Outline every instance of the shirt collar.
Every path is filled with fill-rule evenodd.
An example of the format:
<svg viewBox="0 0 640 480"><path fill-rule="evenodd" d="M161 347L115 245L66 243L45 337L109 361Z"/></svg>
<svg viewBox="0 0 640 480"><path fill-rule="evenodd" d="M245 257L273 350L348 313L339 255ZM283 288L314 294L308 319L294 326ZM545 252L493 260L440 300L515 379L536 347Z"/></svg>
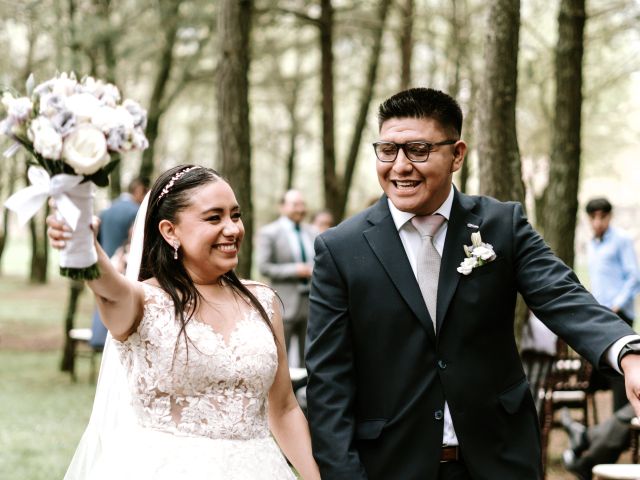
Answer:
<svg viewBox="0 0 640 480"><path fill-rule="evenodd" d="M395 226L398 231L415 216L415 214L397 209L390 199L387 199L389 207ZM448 222L453 204L454 192L454 188L451 184L451 189L447 198L439 208L433 213L442 215Z"/></svg>
<svg viewBox="0 0 640 480"><path fill-rule="evenodd" d="M280 218L280 222L281 222L285 225L293 230L294 228L295 230L295 223L288 217L284 215L283 214Z"/></svg>
<svg viewBox="0 0 640 480"><path fill-rule="evenodd" d="M612 233L611 232L612 228L610 225L605 231L601 237L597 237L593 236L592 239L595 242L599 243L603 242L607 240L611 237Z"/></svg>

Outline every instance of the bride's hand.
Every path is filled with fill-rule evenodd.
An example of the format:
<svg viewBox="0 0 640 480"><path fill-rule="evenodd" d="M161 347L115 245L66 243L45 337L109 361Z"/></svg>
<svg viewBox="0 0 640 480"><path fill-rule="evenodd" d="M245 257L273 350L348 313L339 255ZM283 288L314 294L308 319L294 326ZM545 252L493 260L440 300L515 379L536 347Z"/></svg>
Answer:
<svg viewBox="0 0 640 480"><path fill-rule="evenodd" d="M51 213L46 219L46 223L48 226L47 233L51 246L59 250L65 248L66 244L66 240L72 238L72 230L64 221L56 216L55 202L50 201ZM94 236L97 237L100 221L99 217L93 215L91 227L94 233Z"/></svg>
<svg viewBox="0 0 640 480"><path fill-rule="evenodd" d="M59 249L63 249L66 245L66 240L70 239L72 235L72 232L70 228L64 221L56 218L55 212L46 217L46 224L48 225L47 234L49 238L50 245L54 248Z"/></svg>

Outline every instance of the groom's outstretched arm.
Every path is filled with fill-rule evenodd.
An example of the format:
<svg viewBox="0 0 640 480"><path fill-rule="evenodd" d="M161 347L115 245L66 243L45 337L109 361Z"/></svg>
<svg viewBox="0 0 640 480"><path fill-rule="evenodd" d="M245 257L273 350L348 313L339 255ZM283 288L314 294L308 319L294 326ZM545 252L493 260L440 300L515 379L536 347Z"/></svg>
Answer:
<svg viewBox="0 0 640 480"><path fill-rule="evenodd" d="M316 255L310 295L310 315L308 320L306 366L308 371L307 397L309 422L314 456L320 468L322 478L330 480L361 480L367 477L354 444L355 421L354 414L355 391L354 364L349 317L347 288L341 273L323 239L319 236L315 243Z"/></svg>

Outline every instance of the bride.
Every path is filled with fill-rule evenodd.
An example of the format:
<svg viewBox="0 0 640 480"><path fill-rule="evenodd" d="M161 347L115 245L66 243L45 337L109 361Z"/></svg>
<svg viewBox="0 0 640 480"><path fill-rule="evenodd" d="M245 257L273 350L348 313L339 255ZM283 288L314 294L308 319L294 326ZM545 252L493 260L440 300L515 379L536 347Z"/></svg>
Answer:
<svg viewBox="0 0 640 480"><path fill-rule="evenodd" d="M308 426L292 392L286 356L279 299L270 287L256 282L239 280L234 272L244 231L240 210L231 187L212 169L196 166L178 166L159 176L138 214L137 220L129 256L128 279L118 273L98 246L101 278L88 282L111 337L105 350L91 419L64 479L206 480L296 479L280 449L304 479L320 479L317 466L313 460ZM47 219L51 244L62 249L70 229L51 216Z"/></svg>

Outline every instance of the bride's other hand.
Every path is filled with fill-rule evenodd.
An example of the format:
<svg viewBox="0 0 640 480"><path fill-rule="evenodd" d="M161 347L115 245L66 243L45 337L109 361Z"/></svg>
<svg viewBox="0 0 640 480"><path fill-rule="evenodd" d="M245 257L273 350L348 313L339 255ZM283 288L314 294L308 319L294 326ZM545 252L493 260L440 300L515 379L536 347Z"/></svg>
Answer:
<svg viewBox="0 0 640 480"><path fill-rule="evenodd" d="M72 231L68 225L64 221L56 218L55 212L46 217L46 224L48 225L47 234L49 238L50 244L53 248L62 249L66 246L66 241L72 237Z"/></svg>

